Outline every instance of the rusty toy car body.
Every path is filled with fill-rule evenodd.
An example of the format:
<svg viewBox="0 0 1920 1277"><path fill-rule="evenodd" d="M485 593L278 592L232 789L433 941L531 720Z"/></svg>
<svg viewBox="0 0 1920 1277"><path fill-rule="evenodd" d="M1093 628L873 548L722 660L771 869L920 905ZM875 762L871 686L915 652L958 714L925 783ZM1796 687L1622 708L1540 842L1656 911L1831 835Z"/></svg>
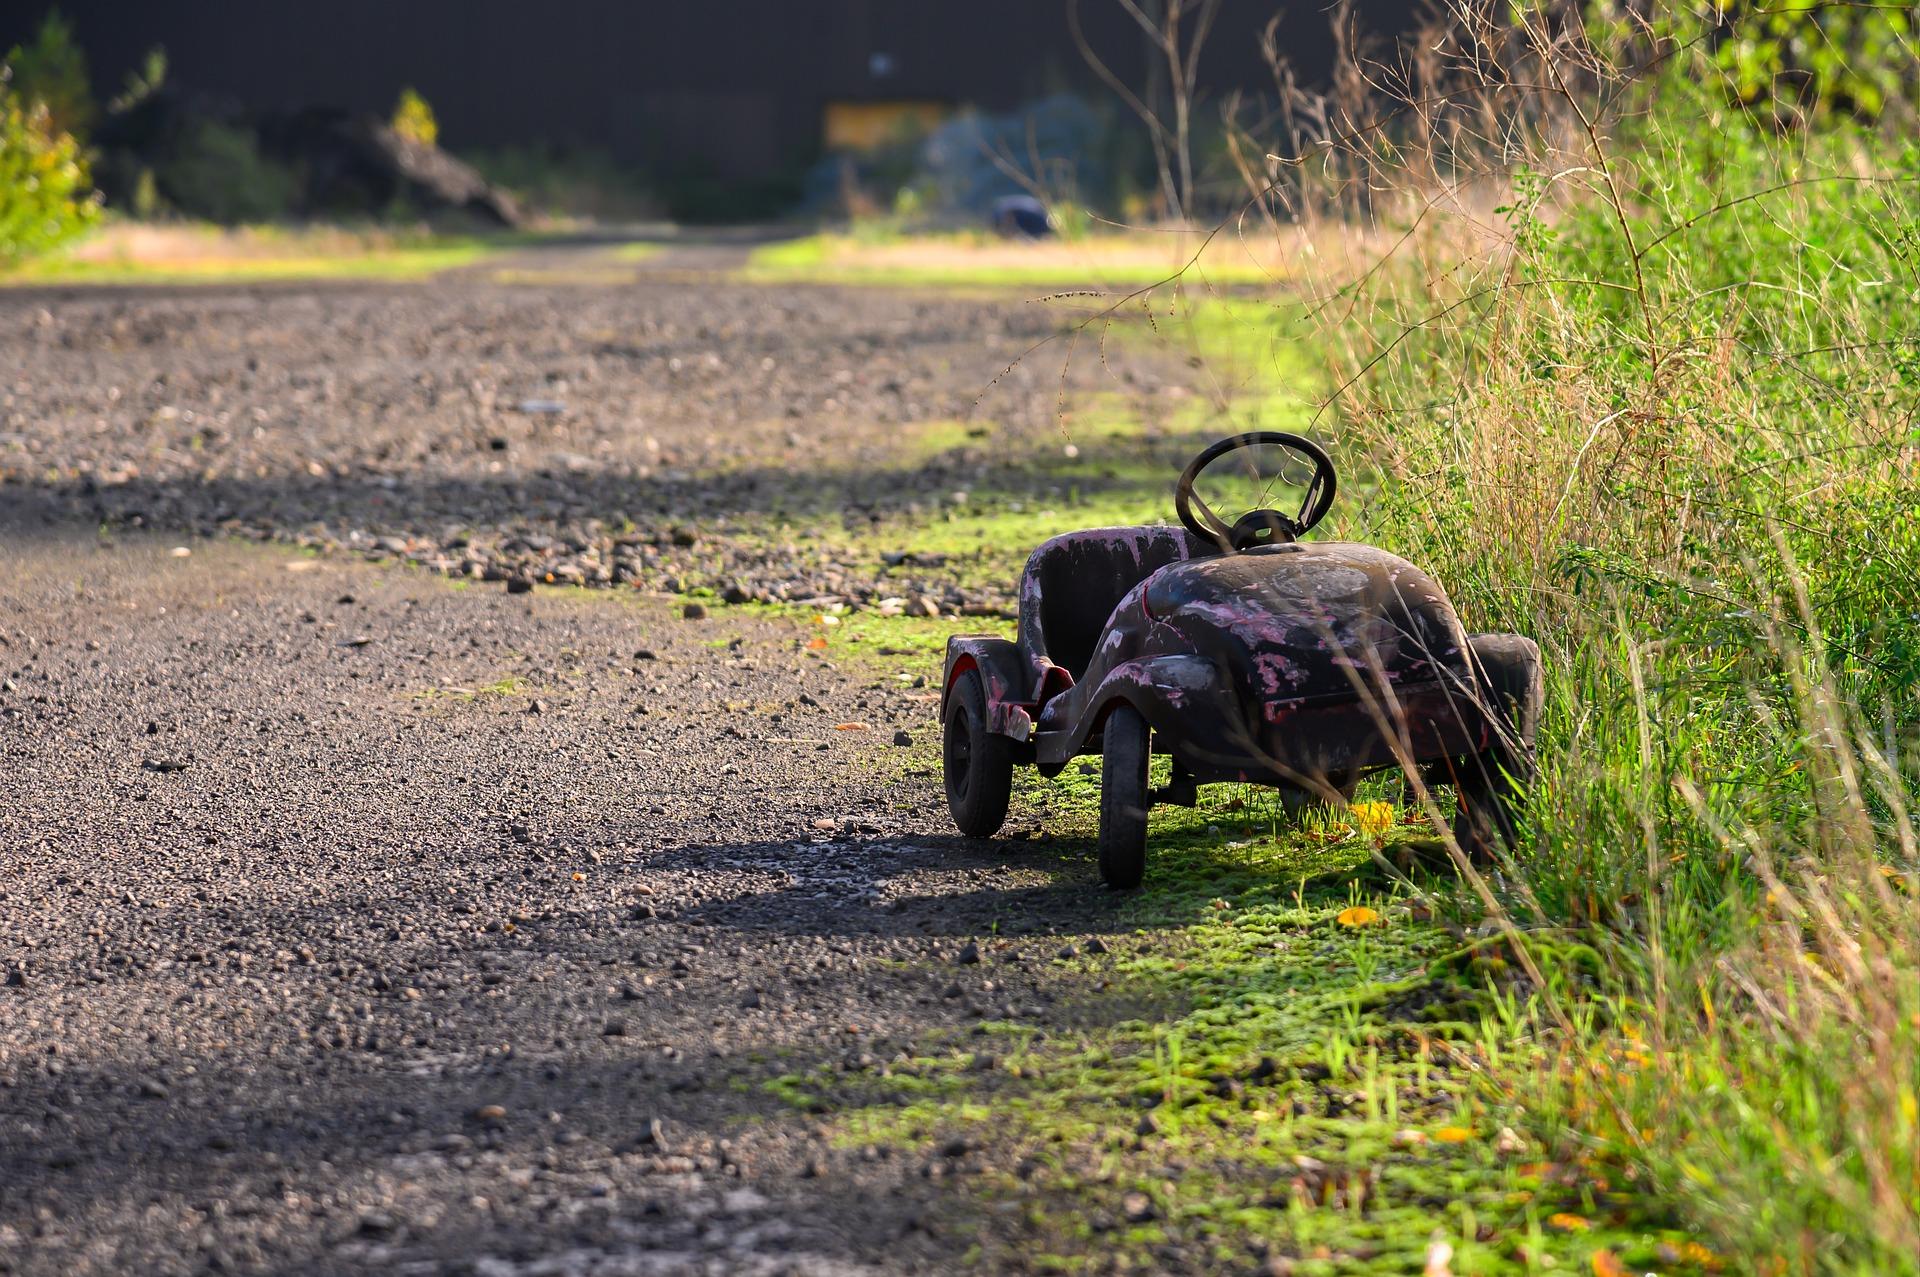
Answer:
<svg viewBox="0 0 1920 1277"><path fill-rule="evenodd" d="M1300 540L1328 512L1336 492L1335 466L1324 451L1301 435L1264 431L1224 438L1195 457L1175 485L1180 526L1099 528L1053 537L1031 554L1021 583L1016 637L954 636L947 646L942 703L945 786L955 823L966 836L989 837L1005 823L1015 765L1031 765L1050 778L1080 754L1102 754L1099 855L1102 876L1112 887L1134 888L1145 872L1148 809L1155 801L1191 805L1201 783L1238 782L1277 786L1290 804L1343 801L1368 773L1397 766L1454 789L1458 810L1452 830L1471 855L1511 833L1510 800L1530 771L1542 690L1539 648L1519 634L1468 635L1440 585L1411 563L1367 544ZM1228 525L1194 495L1195 480L1212 464L1240 449L1283 448L1314 471L1296 515L1259 507ZM1170 784L1149 788L1150 754L1171 754Z"/></svg>

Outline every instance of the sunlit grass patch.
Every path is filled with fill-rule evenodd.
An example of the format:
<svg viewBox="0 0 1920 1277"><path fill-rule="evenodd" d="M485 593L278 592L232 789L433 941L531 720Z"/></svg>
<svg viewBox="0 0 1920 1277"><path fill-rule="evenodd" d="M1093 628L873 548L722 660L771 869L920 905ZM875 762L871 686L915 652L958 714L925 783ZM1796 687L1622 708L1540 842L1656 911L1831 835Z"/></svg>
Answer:
<svg viewBox="0 0 1920 1277"><path fill-rule="evenodd" d="M1177 283L1187 288L1270 286L1284 281L1289 272L1285 253L1265 242L1253 243L1228 234L1209 238L1193 231L1142 231L1033 242L1007 241L982 233L935 233L878 237L827 233L756 247L741 275L755 282L812 282L913 287L1002 289L1083 286L1130 288Z"/></svg>
<svg viewBox="0 0 1920 1277"><path fill-rule="evenodd" d="M1235 847L1222 842L1218 820L1244 818L1244 794L1211 790L1207 808L1157 815L1148 886L1120 907L1106 952L1078 951L1055 960L1080 1013L1068 1028L1001 1020L935 1039L876 1071L783 1076L770 1089L830 1121L842 1145L884 1144L967 1176L964 1210L1001 1207L985 1260L1044 1249L1069 1271L1115 1255L1150 1263L1156 1246L1175 1240L1237 1261L1265 1251L1295 1258L1300 1272L1419 1271L1435 1235L1449 1239L1466 1272L1538 1272L1551 1260L1571 1268L1601 1249L1651 1263L1681 1236L1647 1223L1645 1201L1579 1166L1550 1160L1511 1128L1520 1122L1486 1074L1532 1066L1518 994L1484 987L1485 968L1451 960L1461 943L1444 929L1419 921L1398 891L1344 873L1366 856L1366 835L1324 819L1311 839L1290 831ZM1072 836L1098 778L1070 767L1046 826ZM1377 911L1382 925L1355 931L1338 920L1359 902ZM989 975L1003 943L981 945Z"/></svg>
<svg viewBox="0 0 1920 1277"><path fill-rule="evenodd" d="M155 226L124 222L110 225L66 253L32 261L0 274L0 284L85 285L236 283L331 279L418 279L481 261L505 241L490 238L334 228Z"/></svg>
<svg viewBox="0 0 1920 1277"><path fill-rule="evenodd" d="M841 1147L887 1146L943 1175L963 1175L952 1210L993 1212L980 1261L988 1265L1043 1251L1068 1272L1112 1259L1151 1264L1159 1246L1176 1243L1238 1263L1263 1252L1293 1257L1299 1272L1419 1272L1436 1236L1446 1239L1466 1272L1536 1273L1553 1263L1580 1271L1595 1253L1688 1273L1660 1257L1688 1241L1608 1169L1555 1159L1528 1138L1503 1081L1537 1066L1530 994L1494 942L1465 944L1390 879L1368 871L1373 846L1423 835L1422 818L1396 803L1392 783L1378 781L1350 808L1293 813L1257 787L1204 787L1199 807L1156 810L1146 887L1118 901L1107 937L1050 955L1073 1011L1039 1022L984 1018L969 1031L938 1032L892 1060L782 1074L767 1092L826 1121ZM1038 820L1043 839L1069 866L1096 829L1099 767L1092 759L1051 780L1020 772L1015 816ZM942 631L936 622L850 615L845 638L883 646L899 661L930 654ZM979 972L989 978L1010 945L1042 958L1031 937L984 937ZM1565 956L1560 978L1585 979L1595 964ZM1570 951L1542 936L1542 958Z"/></svg>

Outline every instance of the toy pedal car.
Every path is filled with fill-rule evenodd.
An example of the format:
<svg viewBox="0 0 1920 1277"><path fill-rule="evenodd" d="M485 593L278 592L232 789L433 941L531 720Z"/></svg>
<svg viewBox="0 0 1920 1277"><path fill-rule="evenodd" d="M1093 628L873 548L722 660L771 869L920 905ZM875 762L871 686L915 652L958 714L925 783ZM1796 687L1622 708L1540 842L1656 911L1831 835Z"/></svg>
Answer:
<svg viewBox="0 0 1920 1277"><path fill-rule="evenodd" d="M1031 765L1050 778L1081 754L1103 755L1098 850L1101 875L1113 888L1135 888L1144 874L1148 810L1156 801L1192 806L1201 783L1242 782L1277 787L1288 806L1345 802L1369 773L1396 767L1453 787L1459 806L1453 829L1464 850L1481 857L1512 832L1510 801L1530 772L1543 687L1539 649L1531 639L1511 634L1467 635L1440 585L1406 560L1361 543L1300 541L1327 514L1337 490L1334 463L1320 447L1300 435L1267 431L1228 437L1204 449L1181 473L1174 496L1181 527L1149 526L1095 529L1055 536L1031 554L1020 585L1017 637L955 636L947 644L942 703L945 787L955 824L968 837L989 837L1005 823L1014 765ZM1195 481L1214 463L1243 450L1272 447L1312 468L1296 515L1260 505L1228 526L1195 493ZM1149 753L1171 754L1171 781L1164 789L1149 789Z"/></svg>

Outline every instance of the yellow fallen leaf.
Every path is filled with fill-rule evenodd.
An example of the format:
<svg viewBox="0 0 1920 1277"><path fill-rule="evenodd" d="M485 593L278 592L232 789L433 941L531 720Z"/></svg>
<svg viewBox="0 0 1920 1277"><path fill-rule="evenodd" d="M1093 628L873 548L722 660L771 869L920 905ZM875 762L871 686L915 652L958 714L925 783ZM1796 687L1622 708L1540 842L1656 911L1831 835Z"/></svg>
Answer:
<svg viewBox="0 0 1920 1277"><path fill-rule="evenodd" d="M1353 906L1339 912L1336 916L1336 922L1343 927L1355 928L1373 925L1380 921L1380 915L1373 909L1363 906Z"/></svg>
<svg viewBox="0 0 1920 1277"><path fill-rule="evenodd" d="M1391 803L1377 801L1351 804L1345 815L1359 834L1371 838L1380 837L1392 829L1397 820L1395 810Z"/></svg>
<svg viewBox="0 0 1920 1277"><path fill-rule="evenodd" d="M1579 1215L1565 1212L1559 1212L1549 1216L1547 1222L1550 1227L1565 1232L1585 1232L1592 1226L1588 1220Z"/></svg>
<svg viewBox="0 0 1920 1277"><path fill-rule="evenodd" d="M1444 1126L1433 1133L1433 1139L1441 1143L1456 1144L1467 1142L1473 1138L1473 1133L1470 1129L1456 1126Z"/></svg>
<svg viewBox="0 0 1920 1277"><path fill-rule="evenodd" d="M1600 1250L1593 1254L1590 1261L1593 1277L1629 1277L1628 1272L1623 1263L1609 1250Z"/></svg>

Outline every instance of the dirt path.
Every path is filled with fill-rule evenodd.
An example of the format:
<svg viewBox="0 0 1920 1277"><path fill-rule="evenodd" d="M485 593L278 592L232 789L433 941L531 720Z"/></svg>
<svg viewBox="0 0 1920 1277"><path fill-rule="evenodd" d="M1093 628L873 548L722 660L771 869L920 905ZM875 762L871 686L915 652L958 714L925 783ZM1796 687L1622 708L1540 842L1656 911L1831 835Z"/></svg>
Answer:
<svg viewBox="0 0 1920 1277"><path fill-rule="evenodd" d="M797 623L731 615L690 622L660 601L452 585L425 572L195 536L229 533L373 552L517 545L528 561L573 563L614 514L645 531L620 581L733 548L723 528L768 494L780 467L817 468L843 497L915 421L962 415L1008 354L1044 334L1048 320L1013 307L809 290L511 287L458 280L435 286L95 291L0 298L5 417L0 437L0 760L0 1272L267 1271L549 1273L938 1271L964 1245L929 1207L942 1157L832 1148L818 1123L766 1094L770 1078L819 1067L878 1068L931 1033L1006 1015L1044 1026L1076 986L1044 966L1061 942L1111 927L1110 905L1061 851L969 846L951 836L926 754L930 698L856 658L820 659ZM1058 368L1008 379L995 415L1016 430L1045 427ZM969 940L1004 938L991 966L957 963ZM917 767L889 742L898 729L922 742ZM952 482L937 466L915 476L922 493Z"/></svg>
<svg viewBox="0 0 1920 1277"><path fill-rule="evenodd" d="M760 288L647 274L581 283L575 249L557 249L547 268L428 284L12 291L0 299L0 483L17 504L36 502L80 523L146 526L404 556L451 574L681 590L698 586L764 600L872 598L881 587L870 565L837 564L802 534L936 508L992 471L1021 474L1036 441L1057 440L1063 406L1098 389L1153 397L1165 383L1153 363L1119 350L1067 362L1055 343L1062 314L1041 304L809 287ZM986 442L962 453L920 445L930 430L978 428ZM903 580L893 588L938 592L951 610L987 601L930 581Z"/></svg>
<svg viewBox="0 0 1920 1277"><path fill-rule="evenodd" d="M925 1216L920 1163L849 1156L759 1089L771 1076L824 1062L884 1062L931 1030L1005 1013L1042 1022L1070 991L1037 960L1104 918L1099 895L947 836L931 780L902 778L884 755L893 729L926 732L930 708L889 679L819 661L787 623L683 620L659 606L453 588L421 575L202 542L185 558L154 538L107 541L13 530L0 617L0 748L11 783L0 813L6 986L0 996L0 1263L17 1273L248 1270L833 1272L935 1266L951 1244ZM996 925L1017 939L987 980L955 957Z"/></svg>

